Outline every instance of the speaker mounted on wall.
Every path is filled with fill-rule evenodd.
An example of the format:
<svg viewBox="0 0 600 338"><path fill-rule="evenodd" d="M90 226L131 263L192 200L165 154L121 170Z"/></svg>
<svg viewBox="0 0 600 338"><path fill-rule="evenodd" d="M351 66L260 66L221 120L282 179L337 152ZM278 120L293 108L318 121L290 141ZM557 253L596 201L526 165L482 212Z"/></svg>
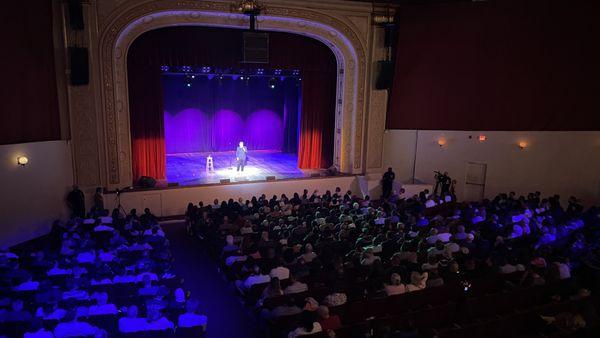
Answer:
<svg viewBox="0 0 600 338"><path fill-rule="evenodd" d="M89 68L88 53L88 49L83 47L69 47L68 49L70 69L70 84L74 86L83 85L87 85L89 82Z"/></svg>
<svg viewBox="0 0 600 338"><path fill-rule="evenodd" d="M393 80L394 66L393 62L385 60L386 61L378 61L378 75L376 83L376 89L379 90L390 89L392 85Z"/></svg>
<svg viewBox="0 0 600 338"><path fill-rule="evenodd" d="M264 64L269 63L269 37L268 33L254 32L243 32L243 44L244 42L243 51L243 63L253 63Z"/></svg>
<svg viewBox="0 0 600 338"><path fill-rule="evenodd" d="M84 30L84 21L82 4L82 0L68 0L69 25L72 30Z"/></svg>

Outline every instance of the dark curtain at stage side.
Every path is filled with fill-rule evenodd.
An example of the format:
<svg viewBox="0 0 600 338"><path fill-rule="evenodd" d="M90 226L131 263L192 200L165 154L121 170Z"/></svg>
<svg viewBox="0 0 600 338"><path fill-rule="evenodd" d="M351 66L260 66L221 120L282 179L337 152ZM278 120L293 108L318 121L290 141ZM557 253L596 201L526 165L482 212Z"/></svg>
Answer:
<svg viewBox="0 0 600 338"><path fill-rule="evenodd" d="M298 152L298 158L299 168L326 168L332 165L333 147L327 147L326 144L333 144L333 140L335 124L335 118L323 118L323 114L327 112L335 109L335 102L327 98L335 97L336 87L336 74L323 72L307 72L303 75L302 90L302 97L307 99L302 100L302 116L300 128L300 138Z"/></svg>
<svg viewBox="0 0 600 338"><path fill-rule="evenodd" d="M57 97L56 74L54 61L52 1L44 0L32 1L3 1L0 13L0 34L3 50L1 58L3 80L0 89L0 111L2 115L2 122L0 126L0 144L9 144L57 140L61 139L60 120Z"/></svg>
<svg viewBox="0 0 600 338"><path fill-rule="evenodd" d="M471 130L600 130L600 102L597 97L600 92L600 20L600 2L585 0L492 0L484 2L452 2L424 5L404 5L399 8L398 35L394 82L387 118L387 129Z"/></svg>
<svg viewBox="0 0 600 338"><path fill-rule="evenodd" d="M137 63L128 63L129 81L130 120L132 157L132 170L134 183L142 176L149 176L160 180L165 179L166 173L163 115L162 88L159 68Z"/></svg>
<svg viewBox="0 0 600 338"><path fill-rule="evenodd" d="M269 87L269 77L253 77L249 80L234 79L229 76L219 79L213 76L198 75L193 79L187 78L182 74L164 74L162 78L164 97L164 121L166 154L200 152L231 151L235 149L239 141L244 141L249 150L271 150L297 153L298 99L299 85L294 78L277 79L274 89Z"/></svg>
<svg viewBox="0 0 600 338"><path fill-rule="evenodd" d="M180 66L185 65L242 68L256 68L260 66L240 64L242 52L242 30L187 26L189 27L169 27L148 32L136 39L130 48L128 56L128 66L143 64L159 69L161 65ZM335 88L337 65L335 57L330 49L319 41L298 35L270 31L270 63L259 67L264 68L298 69L302 72L303 82L314 83L319 87ZM298 143L309 144L314 146L299 146L299 159L304 158L304 162L299 160L299 168L315 168L328 167L332 164L333 144L335 113L335 90L319 92L314 87L315 97L302 96L301 129ZM315 148L320 134L321 153L317 152ZM320 82L311 76L317 76L331 83ZM129 71L128 78L131 83L134 74ZM148 91L146 95L159 95ZM318 122L316 117L320 117L325 120ZM294 143L284 143L290 148ZM306 95L312 95L314 91L310 90ZM133 154L134 160L139 157ZM306 131L313 131L309 135Z"/></svg>

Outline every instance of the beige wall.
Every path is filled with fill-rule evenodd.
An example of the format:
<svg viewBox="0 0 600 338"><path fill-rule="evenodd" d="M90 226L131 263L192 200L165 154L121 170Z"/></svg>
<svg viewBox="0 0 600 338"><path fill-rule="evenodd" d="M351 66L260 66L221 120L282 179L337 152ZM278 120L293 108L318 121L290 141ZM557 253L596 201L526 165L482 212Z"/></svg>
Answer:
<svg viewBox="0 0 600 338"><path fill-rule="evenodd" d="M64 198L72 183L72 164L70 146L66 141L52 141L0 146L0 186L4 190L0 197L0 246L16 244L43 234L47 233L53 220L59 218L65 218L69 215L65 209ZM16 160L17 156L26 156L30 162L24 167L17 165Z"/></svg>
<svg viewBox="0 0 600 338"><path fill-rule="evenodd" d="M563 196L563 202L571 194L583 199L587 205L600 202L600 132L512 132L498 131L492 132L448 131L418 131L410 130L387 130L384 137L384 165L394 167L398 179L405 182L411 182L414 162L415 178L423 182L433 183L433 170L448 171L450 176L458 180L457 193L461 199L465 191L466 162L487 163L487 171L485 185L485 196L490 197L500 192L513 191L521 194L540 189L544 195L557 193ZM440 147L437 142L439 138L445 138L446 146ZM522 140L529 145L522 151L518 145ZM487 136L487 140L483 142L477 141L480 134Z"/></svg>

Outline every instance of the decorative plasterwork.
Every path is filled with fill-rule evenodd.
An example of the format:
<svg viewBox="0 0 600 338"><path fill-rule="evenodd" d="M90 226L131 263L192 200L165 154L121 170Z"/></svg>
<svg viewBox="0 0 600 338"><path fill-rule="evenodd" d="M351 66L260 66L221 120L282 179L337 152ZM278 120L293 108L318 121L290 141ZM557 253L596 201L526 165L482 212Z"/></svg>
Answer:
<svg viewBox="0 0 600 338"><path fill-rule="evenodd" d="M241 28L248 27L247 19L242 15L230 12L229 3L204 1L154 1L126 9L113 12L102 32L99 46L102 90L102 108L104 116L108 181L111 186L127 184L131 183L131 156L127 78L127 52L129 47L136 38L145 32L162 27L182 25L196 25ZM354 172L361 169L365 99L366 49L353 28L339 19L325 13L307 9L269 6L267 12L260 16L259 25L260 29L295 33L315 38L329 46L335 54L338 64L338 111L336 111L336 128L335 141L335 162L343 172Z"/></svg>

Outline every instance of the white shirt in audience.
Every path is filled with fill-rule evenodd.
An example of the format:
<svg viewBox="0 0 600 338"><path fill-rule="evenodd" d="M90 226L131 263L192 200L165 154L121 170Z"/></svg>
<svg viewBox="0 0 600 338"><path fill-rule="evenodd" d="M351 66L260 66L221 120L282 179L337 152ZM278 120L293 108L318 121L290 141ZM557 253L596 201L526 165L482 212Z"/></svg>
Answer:
<svg viewBox="0 0 600 338"><path fill-rule="evenodd" d="M92 252L83 252L79 254L78 253L76 260L80 263L92 263L94 262L96 257L94 253Z"/></svg>
<svg viewBox="0 0 600 338"><path fill-rule="evenodd" d="M174 324L165 317L162 317L157 320L152 322L148 322L147 321L145 330L149 331L158 330L163 330L172 329L174 328Z"/></svg>
<svg viewBox="0 0 600 338"><path fill-rule="evenodd" d="M106 304L102 305L93 305L89 307L88 311L88 315L91 316L104 315L113 314L117 314L118 312L117 307L113 304Z"/></svg>
<svg viewBox="0 0 600 338"><path fill-rule="evenodd" d="M111 232L115 229L107 225L101 224L97 226L94 229L95 232Z"/></svg>
<svg viewBox="0 0 600 338"><path fill-rule="evenodd" d="M253 285L262 284L268 283L270 281L270 277L271 276L259 274L261 275L253 275L248 277L243 283L243 287L246 289L250 289Z"/></svg>
<svg viewBox="0 0 600 338"><path fill-rule="evenodd" d="M136 280L136 276L130 275L118 275L113 278L113 283L117 284L124 283L134 283Z"/></svg>
<svg viewBox="0 0 600 338"><path fill-rule="evenodd" d="M58 308L54 310L51 314L47 315L45 315L42 307L40 307L36 310L35 317L40 317L44 319L45 320L61 320L66 314L66 310Z"/></svg>
<svg viewBox="0 0 600 338"><path fill-rule="evenodd" d="M299 327L292 331L288 334L288 338L297 338L295 337L313 334L320 332L322 332L322 328L320 324L318 322L314 322L313 325L313 330L309 332L307 332L304 328L300 327Z"/></svg>
<svg viewBox="0 0 600 338"><path fill-rule="evenodd" d="M123 333L138 332L146 330L146 326L147 322L145 318L134 318L124 317L119 319L118 323L119 331Z"/></svg>
<svg viewBox="0 0 600 338"><path fill-rule="evenodd" d="M299 281L295 281L295 282L291 284L284 289L284 294L291 294L300 293L308 291L308 285Z"/></svg>
<svg viewBox="0 0 600 338"><path fill-rule="evenodd" d="M205 328L206 330L207 321L207 317L203 315L201 315L194 313L184 313L179 316L178 321L178 326L181 327L190 327L201 326Z"/></svg>
<svg viewBox="0 0 600 338"><path fill-rule="evenodd" d="M74 322L59 323L54 330L54 334L55 338L70 337L92 336L99 330L94 326L86 322L72 321Z"/></svg>
<svg viewBox="0 0 600 338"><path fill-rule="evenodd" d="M39 282L35 281L27 281L13 288L14 291L30 291L37 290L39 286Z"/></svg>
<svg viewBox="0 0 600 338"><path fill-rule="evenodd" d="M284 280L289 278L289 269L281 266L278 267L274 268L270 271L269 277L270 275L271 279L272 277L276 277L280 279L278 280Z"/></svg>
<svg viewBox="0 0 600 338"><path fill-rule="evenodd" d="M136 282L140 282L143 281L145 275L149 276L151 281L156 281L158 280L158 276L154 273L150 272L145 272L138 275L137 275L135 280Z"/></svg>
<svg viewBox="0 0 600 338"><path fill-rule="evenodd" d="M46 331L43 327L38 330L39 331L33 332L28 332L24 334L24 338L52 338L56 337L50 331Z"/></svg>

